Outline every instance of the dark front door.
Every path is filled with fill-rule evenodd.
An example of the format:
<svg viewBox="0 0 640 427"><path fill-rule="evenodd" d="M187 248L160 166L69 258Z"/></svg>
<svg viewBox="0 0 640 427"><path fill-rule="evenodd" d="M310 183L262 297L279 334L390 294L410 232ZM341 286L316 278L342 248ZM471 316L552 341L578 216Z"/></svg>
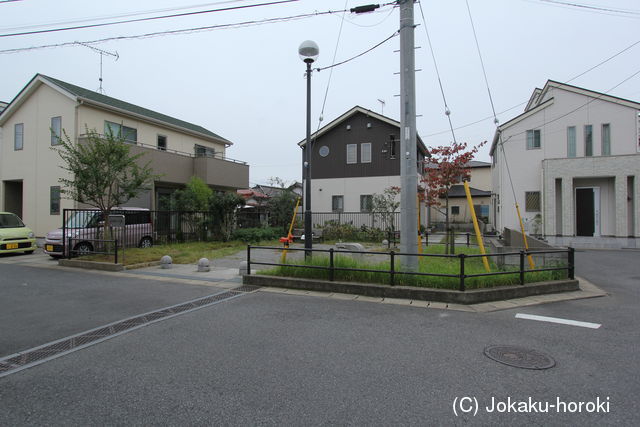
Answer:
<svg viewBox="0 0 640 427"><path fill-rule="evenodd" d="M595 227L594 191L592 188L591 188L578 188L576 191L576 236L594 236Z"/></svg>

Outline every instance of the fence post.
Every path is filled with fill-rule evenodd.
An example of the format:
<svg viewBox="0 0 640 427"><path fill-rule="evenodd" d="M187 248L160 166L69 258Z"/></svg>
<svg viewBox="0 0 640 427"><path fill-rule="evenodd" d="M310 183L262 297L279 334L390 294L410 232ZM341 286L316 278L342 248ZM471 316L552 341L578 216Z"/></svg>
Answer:
<svg viewBox="0 0 640 427"><path fill-rule="evenodd" d="M460 291L465 291L465 260L466 254L462 253L458 255L460 262Z"/></svg>
<svg viewBox="0 0 640 427"><path fill-rule="evenodd" d="M429 233L428 230L425 234L426 239L425 240L425 246L429 246Z"/></svg>
<svg viewBox="0 0 640 427"><path fill-rule="evenodd" d="M66 251L67 247L66 242L67 238L66 237L67 234L66 231L67 213L67 209L63 209L63 214L62 235L62 248L63 258L69 258L71 257L67 257L67 253Z"/></svg>
<svg viewBox="0 0 640 427"><path fill-rule="evenodd" d="M118 264L118 241L119 240L115 239L115 264Z"/></svg>
<svg viewBox="0 0 640 427"><path fill-rule="evenodd" d="M525 252L521 250L519 256L519 275L520 285L524 285L525 284L524 271L525 266L524 262L525 258Z"/></svg>
<svg viewBox="0 0 640 427"><path fill-rule="evenodd" d="M573 247L569 247L568 250L568 273L569 279L574 280L575 278L575 250Z"/></svg>
<svg viewBox="0 0 640 427"><path fill-rule="evenodd" d="M394 286L395 284L395 252L392 250L390 253L390 286Z"/></svg>
<svg viewBox="0 0 640 427"><path fill-rule="evenodd" d="M334 281L334 250L335 249L331 248L329 250L329 256L330 254L329 261L329 269L330 267L329 274L329 281Z"/></svg>
<svg viewBox="0 0 640 427"><path fill-rule="evenodd" d="M247 246L247 273L245 274L250 275L251 273L251 246L249 243Z"/></svg>
<svg viewBox="0 0 640 427"><path fill-rule="evenodd" d="M466 234L466 246L469 247L470 245L470 234L468 231Z"/></svg>

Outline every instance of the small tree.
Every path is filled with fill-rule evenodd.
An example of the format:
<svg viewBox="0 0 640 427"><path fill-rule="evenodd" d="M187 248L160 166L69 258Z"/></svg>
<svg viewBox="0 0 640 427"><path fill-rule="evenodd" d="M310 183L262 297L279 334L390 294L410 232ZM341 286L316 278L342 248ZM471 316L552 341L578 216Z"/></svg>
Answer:
<svg viewBox="0 0 640 427"><path fill-rule="evenodd" d="M426 176L422 181L427 185L427 191L425 199L427 205L436 208L442 205L441 198L445 198L445 208L444 212L445 220L445 229L449 234L449 199L448 194L451 187L470 177L470 169L467 165L474 157L480 147L486 143L485 141L467 150L467 143L453 143L448 146L441 146L430 148L430 153L431 157L426 161ZM453 248L449 248L449 238L447 238L447 245L446 252L449 253Z"/></svg>
<svg viewBox="0 0 640 427"><path fill-rule="evenodd" d="M152 183L159 175L154 175L148 162L141 166L137 162L144 154L130 155L130 145L126 143L123 135L114 135L109 129L106 135L101 135L94 129L86 129L86 141L81 143L73 143L65 131L62 138L58 138L60 144L53 148L60 156L65 164L62 168L70 173L71 177L58 179L63 187L60 191L71 199L99 209L102 213L105 223L105 230L109 229L109 213L112 209L125 203L149 188Z"/></svg>
<svg viewBox="0 0 640 427"><path fill-rule="evenodd" d="M235 228L237 209L244 205L244 200L241 196L234 192L220 192L218 193L214 193L209 200L209 210L213 216L213 220L214 230L217 230L218 238L225 242L229 240Z"/></svg>
<svg viewBox="0 0 640 427"><path fill-rule="evenodd" d="M395 232L395 213L400 205L400 201L398 197L401 191L400 187L392 186L385 189L382 194L374 194L372 198L372 211L374 215L380 217L386 231L393 233Z"/></svg>
<svg viewBox="0 0 640 427"><path fill-rule="evenodd" d="M298 195L294 193L290 186L286 186L286 182L277 177L273 177L269 181L271 185L280 189L281 190L269 198L267 205L269 212L270 224L273 226L282 228L286 235L291 220L298 196Z"/></svg>
<svg viewBox="0 0 640 427"><path fill-rule="evenodd" d="M183 222L187 225L189 234L198 234L202 239L206 239L206 228L207 218L203 216L202 211L208 211L211 197L213 197L214 192L203 180L193 175L187 183L184 189L175 191L171 197L171 209L179 212L179 222Z"/></svg>

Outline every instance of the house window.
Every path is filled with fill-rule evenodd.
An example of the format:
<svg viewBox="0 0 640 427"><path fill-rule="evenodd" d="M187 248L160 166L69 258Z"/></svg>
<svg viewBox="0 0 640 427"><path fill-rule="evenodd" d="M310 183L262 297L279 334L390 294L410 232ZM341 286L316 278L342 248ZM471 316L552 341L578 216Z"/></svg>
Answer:
<svg viewBox="0 0 640 427"><path fill-rule="evenodd" d="M158 150L165 151L166 151L167 147L167 138L166 136L158 135L157 138L157 146Z"/></svg>
<svg viewBox="0 0 640 427"><path fill-rule="evenodd" d="M540 191L533 191L531 192L525 192L525 212L540 212Z"/></svg>
<svg viewBox="0 0 640 427"><path fill-rule="evenodd" d="M23 148L24 127L24 123L19 123L14 125L14 150L22 150Z"/></svg>
<svg viewBox="0 0 640 427"><path fill-rule="evenodd" d="M357 163L357 144L347 144L346 149L346 163L349 164L353 164Z"/></svg>
<svg viewBox="0 0 640 427"><path fill-rule="evenodd" d="M460 207L458 206L451 206L451 214L454 215L459 215L460 213Z"/></svg>
<svg viewBox="0 0 640 427"><path fill-rule="evenodd" d="M53 215L59 215L60 213L60 186L51 186L50 189L50 214Z"/></svg>
<svg viewBox="0 0 640 427"><path fill-rule="evenodd" d="M536 149L540 149L541 145L540 132L539 128L535 130L527 130L526 132L527 148L529 150Z"/></svg>
<svg viewBox="0 0 640 427"><path fill-rule="evenodd" d="M215 157L215 149L197 144L194 144L194 149L196 157Z"/></svg>
<svg viewBox="0 0 640 427"><path fill-rule="evenodd" d="M477 219L482 221L486 223L488 223L489 215L489 205L474 205L474 209Z"/></svg>
<svg viewBox="0 0 640 427"><path fill-rule="evenodd" d="M371 163L371 148L372 144L370 143L362 143L361 146L361 163Z"/></svg>
<svg viewBox="0 0 640 427"><path fill-rule="evenodd" d="M110 134L118 138L122 138L126 142L137 144L137 129L129 127L113 122L105 121L105 134L108 135Z"/></svg>
<svg viewBox="0 0 640 427"><path fill-rule="evenodd" d="M343 208L344 198L342 195L333 195L332 198L332 212L343 212Z"/></svg>
<svg viewBox="0 0 640 427"><path fill-rule="evenodd" d="M567 128L567 157L576 157L576 126L572 126Z"/></svg>
<svg viewBox="0 0 640 427"><path fill-rule="evenodd" d="M52 117L51 120L51 144L52 146L59 145L61 136L61 117Z"/></svg>
<svg viewBox="0 0 640 427"><path fill-rule="evenodd" d="M592 125L585 125L584 129L585 135L584 133L585 143L585 156L590 157L588 156L593 156L593 130Z"/></svg>
<svg viewBox="0 0 640 427"><path fill-rule="evenodd" d="M360 198L360 211L363 212L371 212L373 207L373 200L372 195L361 195Z"/></svg>
<svg viewBox="0 0 640 427"><path fill-rule="evenodd" d="M610 135L610 124L603 124L602 127L602 154L603 156L607 156L611 155L611 151L610 142L611 144Z"/></svg>

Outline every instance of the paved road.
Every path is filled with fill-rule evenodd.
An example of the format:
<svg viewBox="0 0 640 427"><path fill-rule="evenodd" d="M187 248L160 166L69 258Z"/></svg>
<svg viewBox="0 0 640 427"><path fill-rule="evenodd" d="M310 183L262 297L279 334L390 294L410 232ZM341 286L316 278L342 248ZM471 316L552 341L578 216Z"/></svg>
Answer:
<svg viewBox="0 0 640 427"><path fill-rule="evenodd" d="M342 424L361 425L503 424L507 425L638 425L640 417L634 409L640 392L637 307L640 299L636 266L640 252L593 251L577 253L578 272L611 293L610 297L558 303L490 313L468 313L262 292L252 293L155 324L0 379L0 425L193 424L272 425ZM549 403L607 400L609 413L537 414L486 412L492 398L524 400L528 398ZM496 363L483 355L484 347L496 344L518 345L544 351L557 361L555 368L540 371L519 369ZM602 328L593 329L514 318L520 312L602 323ZM477 415L454 416L452 406L454 399L466 396L478 398L480 409ZM139 300L168 284L147 280L140 282ZM36 268L16 267L21 277L37 276ZM138 278L124 277L116 281L124 290ZM46 281L52 283L57 270L47 270ZM0 325L7 320L3 306Z"/></svg>

